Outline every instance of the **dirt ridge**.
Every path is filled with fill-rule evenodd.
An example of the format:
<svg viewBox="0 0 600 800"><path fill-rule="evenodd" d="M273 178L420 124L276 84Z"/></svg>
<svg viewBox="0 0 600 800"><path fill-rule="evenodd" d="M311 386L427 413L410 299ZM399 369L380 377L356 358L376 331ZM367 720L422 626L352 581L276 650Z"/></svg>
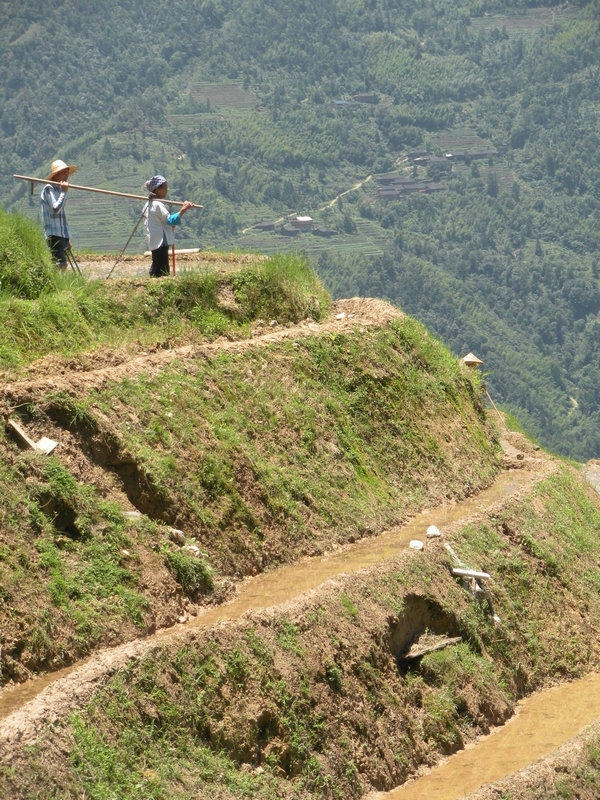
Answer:
<svg viewBox="0 0 600 800"><path fill-rule="evenodd" d="M365 328L381 326L393 319L404 317L404 313L387 302L374 299L350 298L333 302L330 318L320 323L309 320L288 327L276 324L255 325L250 339L231 340L220 338L210 343L190 344L172 348L162 347L152 352L143 351L135 357L117 356L113 350L95 350L91 369L82 368L81 364L73 360L64 365L58 373L47 375L44 359L31 367L34 377L5 383L0 392L12 406L30 402L40 392L58 391L76 392L94 388L100 388L108 383L134 377L142 373L152 375L174 362L182 364L188 361L221 352L243 352L251 348L266 346L287 340L294 340L331 333L349 332L358 327ZM0 373L0 379L9 377L9 372ZM35 377L37 370L42 370L43 377Z"/></svg>

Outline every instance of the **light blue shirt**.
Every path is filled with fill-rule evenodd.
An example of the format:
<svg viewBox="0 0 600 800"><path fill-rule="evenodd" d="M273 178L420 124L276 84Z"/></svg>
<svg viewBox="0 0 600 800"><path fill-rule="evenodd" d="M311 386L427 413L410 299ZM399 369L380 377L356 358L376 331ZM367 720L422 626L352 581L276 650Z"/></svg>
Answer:
<svg viewBox="0 0 600 800"><path fill-rule="evenodd" d="M53 236L57 236L70 239L70 235L65 213L66 199L66 192L62 191L59 187L52 184L47 184L42 191L41 196L42 218L44 233L46 238Z"/></svg>

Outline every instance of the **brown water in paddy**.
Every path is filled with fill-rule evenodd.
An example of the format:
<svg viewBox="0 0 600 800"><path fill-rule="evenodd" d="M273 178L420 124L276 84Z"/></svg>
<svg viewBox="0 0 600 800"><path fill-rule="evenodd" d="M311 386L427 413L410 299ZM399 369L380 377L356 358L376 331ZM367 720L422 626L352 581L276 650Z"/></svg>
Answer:
<svg viewBox="0 0 600 800"><path fill-rule="evenodd" d="M467 499L420 513L407 524L390 529L376 537L364 539L337 552L311 558L248 579L239 586L236 596L232 601L202 612L185 623L161 630L143 640L143 645L148 647L171 635L195 628L238 619L247 611L263 609L291 600L303 592L317 587L329 579L374 565L394 556L413 539L424 541L427 527L434 524L439 528L477 513L512 493L532 480L531 472L523 470L502 473L492 486ZM0 720L7 717L57 681L68 676L82 665L88 665L100 658L107 663L112 651L116 657L120 650L132 647L130 643L91 656L83 661L55 672L32 679L0 693Z"/></svg>
<svg viewBox="0 0 600 800"><path fill-rule="evenodd" d="M424 776L388 792L369 795L372 800L458 800L485 785L499 780L546 755L572 738L600 715L600 675L594 674L579 680L548 689L520 702L516 714L503 726L466 749L456 753Z"/></svg>

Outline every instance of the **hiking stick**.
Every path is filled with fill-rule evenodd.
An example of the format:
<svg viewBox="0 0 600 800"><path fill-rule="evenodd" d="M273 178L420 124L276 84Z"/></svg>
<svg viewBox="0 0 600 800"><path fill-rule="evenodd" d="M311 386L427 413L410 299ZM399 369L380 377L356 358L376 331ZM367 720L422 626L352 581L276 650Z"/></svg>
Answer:
<svg viewBox="0 0 600 800"><path fill-rule="evenodd" d="M172 249L172 272L174 277L176 274L176 263L175 248L175 244L173 240ZM172 226L172 231L174 235L174 226Z"/></svg>

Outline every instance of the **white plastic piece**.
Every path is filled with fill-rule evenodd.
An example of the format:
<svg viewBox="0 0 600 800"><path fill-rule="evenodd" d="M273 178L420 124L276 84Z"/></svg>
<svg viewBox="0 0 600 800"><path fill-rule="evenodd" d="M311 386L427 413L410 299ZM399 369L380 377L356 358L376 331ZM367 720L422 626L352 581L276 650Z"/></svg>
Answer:
<svg viewBox="0 0 600 800"><path fill-rule="evenodd" d="M344 312L342 312L336 315L336 320L341 320L345 318L346 317L346 313Z"/></svg>
<svg viewBox="0 0 600 800"><path fill-rule="evenodd" d="M411 540L409 544L409 548L414 550L419 551L423 550L424 546L423 542L419 540Z"/></svg>
<svg viewBox="0 0 600 800"><path fill-rule="evenodd" d="M36 444L37 449L47 454L49 454L55 449L58 444L59 443L47 437L42 437Z"/></svg>
<svg viewBox="0 0 600 800"><path fill-rule="evenodd" d="M441 537L441 534L438 528L434 525L430 525L427 529L426 533L427 537L432 538Z"/></svg>
<svg viewBox="0 0 600 800"><path fill-rule="evenodd" d="M487 573L468 569L459 568L455 567L456 568L452 568L452 575L459 577L464 577L473 578L481 580L490 580L491 576Z"/></svg>

